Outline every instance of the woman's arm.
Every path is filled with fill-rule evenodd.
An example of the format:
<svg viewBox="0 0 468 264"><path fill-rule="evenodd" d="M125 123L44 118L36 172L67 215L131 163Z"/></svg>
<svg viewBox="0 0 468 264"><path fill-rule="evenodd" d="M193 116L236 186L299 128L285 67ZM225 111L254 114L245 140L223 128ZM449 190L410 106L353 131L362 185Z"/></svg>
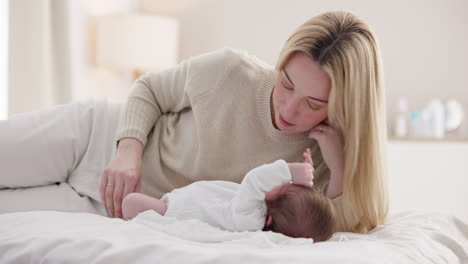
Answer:
<svg viewBox="0 0 468 264"><path fill-rule="evenodd" d="M336 170L330 172L330 181L328 185L326 196L331 199L334 199L338 197L342 194L343 190L343 173L344 173L343 169L334 169Z"/></svg>
<svg viewBox="0 0 468 264"><path fill-rule="evenodd" d="M119 143L117 152L103 173L100 190L102 198L110 216L122 217L121 208L122 199L131 192L139 192L139 184L141 180L141 153L146 144L148 135L163 114L170 113L178 113L191 109L193 104L198 98L218 85L219 80L228 67L238 58L226 49L200 55L189 59L172 68L156 73L148 73L137 80L133 86L122 115L116 139ZM124 148L121 153L120 146L128 138L133 138L132 147ZM136 144L136 139L141 145Z"/></svg>
<svg viewBox="0 0 468 264"><path fill-rule="evenodd" d="M148 134L161 116L166 113L178 113L183 111L192 107L192 102L196 100L198 96L212 91L213 88L217 86L220 79L233 62L239 59L235 54L227 49L223 49L190 58L173 67L157 73L147 73L137 80L134 84L125 106L117 134L117 140L126 137L131 137L139 139L145 147Z"/></svg>
<svg viewBox="0 0 468 264"><path fill-rule="evenodd" d="M138 192L141 184L141 173L142 163L143 145L139 140L132 138L123 138L120 142L112 160L110 162L105 169L101 178L100 190L101 198L111 217L122 217L121 206L122 199L132 192Z"/></svg>
<svg viewBox="0 0 468 264"><path fill-rule="evenodd" d="M186 80L188 73L188 62L184 62L177 66L158 73L147 73L138 79L132 87L131 92L127 100L121 117L116 140L118 141L126 137L130 137L138 139L144 146L146 145L147 137L151 130L162 115L169 112L176 113L180 112L184 109L190 107L190 102L186 90Z"/></svg>
<svg viewBox="0 0 468 264"><path fill-rule="evenodd" d="M111 217L122 217L122 211L121 207L122 199L132 192L139 192L141 181L142 161L143 149L146 143L148 135L161 115L168 112L179 112L186 108L190 107L190 101L186 92L185 87L187 75L187 61L175 67L159 73L150 73L146 74L136 81L123 111L117 136L118 145L116 153L103 172L100 189L101 194L101 198Z"/></svg>
<svg viewBox="0 0 468 264"><path fill-rule="evenodd" d="M330 171L330 182L329 180L326 196L332 199L339 197L342 194L343 190L342 191L344 172L344 139L342 129L336 124L328 122L321 123L309 133L309 138L315 139L318 143L325 163Z"/></svg>

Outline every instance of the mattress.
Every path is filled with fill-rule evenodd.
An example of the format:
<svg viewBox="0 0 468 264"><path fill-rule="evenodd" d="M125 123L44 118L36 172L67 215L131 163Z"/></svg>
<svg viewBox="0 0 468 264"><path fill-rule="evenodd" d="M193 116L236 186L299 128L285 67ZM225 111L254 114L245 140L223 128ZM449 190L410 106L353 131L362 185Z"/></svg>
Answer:
<svg viewBox="0 0 468 264"><path fill-rule="evenodd" d="M0 214L0 263L239 263L468 263L468 225L455 217L434 212L410 211L392 215L385 224L378 227L366 234L359 234L343 232L336 233L329 241L316 243L309 239L296 239L270 232L230 232L215 228L196 220L186 220L182 221L168 217L163 217L152 211L146 211L129 221L87 213L70 213L51 211L35 211Z"/></svg>

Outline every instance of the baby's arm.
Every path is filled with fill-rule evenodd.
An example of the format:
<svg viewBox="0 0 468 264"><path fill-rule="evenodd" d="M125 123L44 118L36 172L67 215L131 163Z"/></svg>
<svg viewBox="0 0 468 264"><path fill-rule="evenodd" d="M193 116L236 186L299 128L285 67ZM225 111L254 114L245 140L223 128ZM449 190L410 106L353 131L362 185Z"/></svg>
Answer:
<svg viewBox="0 0 468 264"><path fill-rule="evenodd" d="M260 230L264 227L265 221L265 213L262 209L265 203L265 193L272 191L274 187L288 183L291 181L291 174L287 164L284 160L279 160L270 164L266 164L253 169L247 173L234 197L229 204L230 209L226 211L230 213L230 215L226 217L233 225L227 229L234 231L247 231Z"/></svg>
<svg viewBox="0 0 468 264"><path fill-rule="evenodd" d="M310 149L308 149L304 154L305 161L301 163L287 163L283 160L279 160L270 164L263 165L253 169L246 174L240 188L235 197L234 201L238 203L236 206L244 209L253 205L254 205L253 201L260 202L264 202L265 197L265 193L272 191L275 187L292 182L301 185L311 188L313 185L313 173L314 169L312 160L310 156Z"/></svg>
<svg viewBox="0 0 468 264"><path fill-rule="evenodd" d="M303 155L307 159L302 163L287 163L283 160L279 160L272 163L263 165L253 169L247 173L243 180L239 189L230 204L232 217L235 227L233 231L256 230L263 228L264 224L264 212L260 209L265 203L265 196L267 192L271 192L275 187L293 182L293 183L303 185L307 187L312 187L313 173L313 169L312 162L310 158L310 150ZM257 219L256 223L252 223L251 219Z"/></svg>
<svg viewBox="0 0 468 264"><path fill-rule="evenodd" d="M292 179L291 172L289 167L287 163L283 160L278 160L272 163L263 165L253 169L247 173L242 182L239 190L236 196L240 196L241 197L250 200L255 200L263 202L265 198L265 193L272 191L276 187L285 184L290 183ZM247 200L241 199L245 201Z"/></svg>
<svg viewBox="0 0 468 264"><path fill-rule="evenodd" d="M133 218L140 213L147 210L154 210L163 217L167 209L167 206L165 202L140 193L129 193L124 199L122 203L122 208L123 218L126 220Z"/></svg>

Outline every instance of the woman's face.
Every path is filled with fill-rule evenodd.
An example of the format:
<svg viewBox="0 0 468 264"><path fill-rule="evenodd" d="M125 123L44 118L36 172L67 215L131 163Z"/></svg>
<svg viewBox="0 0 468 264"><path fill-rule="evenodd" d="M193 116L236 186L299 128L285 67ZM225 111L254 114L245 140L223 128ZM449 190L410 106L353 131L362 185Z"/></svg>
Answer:
<svg viewBox="0 0 468 264"><path fill-rule="evenodd" d="M328 100L330 91L331 83L329 76L313 59L299 52L293 54L283 69L278 74L275 83L272 96L273 112L272 114L273 124L279 130L290 133L297 133L309 131L327 118L328 114Z"/></svg>

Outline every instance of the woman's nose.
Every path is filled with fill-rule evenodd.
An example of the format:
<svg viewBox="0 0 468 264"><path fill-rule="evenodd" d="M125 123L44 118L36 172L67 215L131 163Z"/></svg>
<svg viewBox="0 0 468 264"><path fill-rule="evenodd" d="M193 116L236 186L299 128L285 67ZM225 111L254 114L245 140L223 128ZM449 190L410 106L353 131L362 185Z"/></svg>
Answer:
<svg viewBox="0 0 468 264"><path fill-rule="evenodd" d="M298 109L298 99L297 101L294 97L290 97L286 102L283 114L285 118L290 118L294 117L297 113Z"/></svg>

